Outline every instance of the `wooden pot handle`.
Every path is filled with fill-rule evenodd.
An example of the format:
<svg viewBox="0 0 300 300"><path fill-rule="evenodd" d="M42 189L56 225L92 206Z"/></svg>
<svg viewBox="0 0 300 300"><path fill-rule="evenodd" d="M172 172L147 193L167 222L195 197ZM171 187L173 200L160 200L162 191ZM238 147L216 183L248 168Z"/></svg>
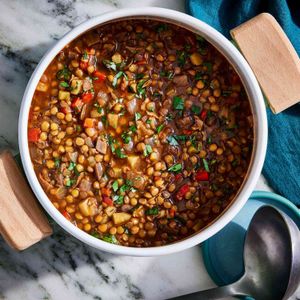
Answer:
<svg viewBox="0 0 300 300"><path fill-rule="evenodd" d="M262 13L237 27L231 30L231 34L246 59L254 72L261 87L269 103L271 109L274 113L278 113L299 102L300 98L300 60L294 48L281 27L277 22L273 16L267 13Z"/></svg>
<svg viewBox="0 0 300 300"><path fill-rule="evenodd" d="M0 232L2 236L11 247L17 250L23 250L36 243L42 239L52 234L52 230L45 215L43 213L37 202L37 201L17 164L12 155L9 151L6 150L0 154Z"/></svg>

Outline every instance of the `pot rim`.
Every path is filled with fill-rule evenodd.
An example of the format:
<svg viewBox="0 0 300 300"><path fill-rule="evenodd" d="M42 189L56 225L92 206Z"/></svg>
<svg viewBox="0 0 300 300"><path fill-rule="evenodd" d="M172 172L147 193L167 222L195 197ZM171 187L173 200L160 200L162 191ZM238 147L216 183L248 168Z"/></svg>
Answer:
<svg viewBox="0 0 300 300"><path fill-rule="evenodd" d="M212 236L228 224L240 210L250 196L261 173L267 146L267 120L264 99L257 81L250 67L244 58L231 42L215 29L203 22L184 13L168 9L155 7L120 9L97 16L80 24L66 34L52 47L45 54L34 71L28 83L23 97L19 114L18 131L18 141L23 167L27 178L34 193L45 210L62 228L75 237L85 243L98 249L117 254L136 256L154 256L170 254L184 250L200 243ZM163 246L139 248L116 245L105 242L90 235L66 220L60 212L55 208L42 188L34 171L29 152L27 132L27 125L30 106L35 89L40 78L49 64L64 46L85 32L104 23L124 18L151 18L177 24L193 31L204 37L225 56L235 69L243 83L251 104L254 120L254 144L252 157L246 177L234 200L222 214L208 226L199 232L183 240Z"/></svg>

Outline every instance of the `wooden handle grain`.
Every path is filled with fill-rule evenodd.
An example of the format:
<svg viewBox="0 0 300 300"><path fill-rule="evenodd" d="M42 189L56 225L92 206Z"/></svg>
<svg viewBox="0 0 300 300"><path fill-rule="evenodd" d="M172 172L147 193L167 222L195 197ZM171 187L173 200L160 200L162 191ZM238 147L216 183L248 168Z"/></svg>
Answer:
<svg viewBox="0 0 300 300"><path fill-rule="evenodd" d="M23 250L36 243L42 239L52 234L52 230L46 218L38 204L36 199L29 187L25 179L17 165L12 155L9 151L5 151L0 154L0 233L9 245L16 250Z"/></svg>
<svg viewBox="0 0 300 300"><path fill-rule="evenodd" d="M262 13L243 24L231 30L231 34L254 72L269 103L270 107L274 113L278 113L295 104L300 101L300 61L296 52L288 38L273 16L267 13Z"/></svg>

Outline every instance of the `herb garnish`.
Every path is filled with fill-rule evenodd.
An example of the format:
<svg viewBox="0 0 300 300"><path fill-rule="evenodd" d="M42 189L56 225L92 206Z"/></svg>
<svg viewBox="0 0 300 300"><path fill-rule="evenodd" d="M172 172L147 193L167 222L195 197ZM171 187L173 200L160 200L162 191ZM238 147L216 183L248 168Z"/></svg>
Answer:
<svg viewBox="0 0 300 300"><path fill-rule="evenodd" d="M178 171L182 170L182 164L180 163L178 163L174 165L169 168L168 167L168 171L174 172L178 172Z"/></svg>
<svg viewBox="0 0 300 300"><path fill-rule="evenodd" d="M145 96L146 91L144 87L144 85L147 81L146 79L144 80L140 80L137 85L137 96L141 98Z"/></svg>
<svg viewBox="0 0 300 300"><path fill-rule="evenodd" d="M65 65L65 67L57 72L56 76L58 80L66 80L66 81L70 80L71 76L71 72Z"/></svg>
<svg viewBox="0 0 300 300"><path fill-rule="evenodd" d="M174 146L178 146L180 144L178 142L174 136L168 136L167 138L167 142L168 141L170 145Z"/></svg>
<svg viewBox="0 0 300 300"><path fill-rule="evenodd" d="M103 236L101 239L104 241L114 244L118 244L118 240L116 239L115 235L108 234L108 235Z"/></svg>
<svg viewBox="0 0 300 300"><path fill-rule="evenodd" d="M127 155L125 154L123 149L119 148L118 147L115 151L115 152L117 156L117 157L122 158L127 158Z"/></svg>
<svg viewBox="0 0 300 300"><path fill-rule="evenodd" d="M112 185L112 188L115 193L118 189L119 185L118 186L118 182L119 181L115 180Z"/></svg>
<svg viewBox="0 0 300 300"><path fill-rule="evenodd" d="M174 96L173 99L173 108L177 110L183 110L184 106L184 100L181 98L177 96Z"/></svg>
<svg viewBox="0 0 300 300"><path fill-rule="evenodd" d="M124 200L123 202L124 199L124 196L120 195L114 195L113 198L114 203L119 205L123 204Z"/></svg>
<svg viewBox="0 0 300 300"><path fill-rule="evenodd" d="M196 105L192 105L191 109L194 114L200 114L201 110L201 108L200 107Z"/></svg>
<svg viewBox="0 0 300 300"><path fill-rule="evenodd" d="M164 126L164 124L162 124L158 126L157 129L157 133L159 133L163 130Z"/></svg>
<svg viewBox="0 0 300 300"><path fill-rule="evenodd" d="M206 159L202 158L204 159L202 159L204 167L207 172L210 172L209 165Z"/></svg>
<svg viewBox="0 0 300 300"><path fill-rule="evenodd" d="M135 121L137 121L137 120L141 119L141 114L138 112L136 112L135 115Z"/></svg>
<svg viewBox="0 0 300 300"><path fill-rule="evenodd" d="M75 164L72 160L69 165L68 170L72 171L75 167L76 166L76 162Z"/></svg>
<svg viewBox="0 0 300 300"><path fill-rule="evenodd" d="M143 153L145 157L152 153L153 151L151 146L150 145L146 145L144 150Z"/></svg>
<svg viewBox="0 0 300 300"><path fill-rule="evenodd" d="M117 66L114 62L107 60L103 60L103 63L105 67L114 71L117 71Z"/></svg>
<svg viewBox="0 0 300 300"><path fill-rule="evenodd" d="M59 84L60 86L65 88L69 88L69 84L67 82L63 81L62 80Z"/></svg>
<svg viewBox="0 0 300 300"><path fill-rule="evenodd" d="M128 78L126 74L122 71L119 71L114 77L112 82L112 86L115 88L117 85L118 79L122 77L123 76L127 81L128 79Z"/></svg>
<svg viewBox="0 0 300 300"><path fill-rule="evenodd" d="M148 215L158 215L159 211L158 207L155 207L151 208L145 211L145 214Z"/></svg>
<svg viewBox="0 0 300 300"><path fill-rule="evenodd" d="M59 158L55 158L54 163L56 168L59 168L60 166L61 160Z"/></svg>

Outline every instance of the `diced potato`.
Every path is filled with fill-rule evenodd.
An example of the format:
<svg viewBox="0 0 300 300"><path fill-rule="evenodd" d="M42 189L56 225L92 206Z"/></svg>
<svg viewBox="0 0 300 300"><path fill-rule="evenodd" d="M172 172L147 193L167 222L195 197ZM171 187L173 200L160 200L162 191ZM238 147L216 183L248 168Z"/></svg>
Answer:
<svg viewBox="0 0 300 300"><path fill-rule="evenodd" d="M119 53L115 53L112 57L112 61L117 64L121 63L122 61L122 57Z"/></svg>
<svg viewBox="0 0 300 300"><path fill-rule="evenodd" d="M78 94L81 92L83 83L82 80L78 79L79 78L74 78L71 82L71 94L77 95Z"/></svg>
<svg viewBox="0 0 300 300"><path fill-rule="evenodd" d="M138 165L140 162L140 157L135 155L132 155L128 156L128 161L130 165L131 169L136 169Z"/></svg>
<svg viewBox="0 0 300 300"><path fill-rule="evenodd" d="M196 52L194 52L190 57L191 63L194 65L198 66L202 64L203 60L200 54Z"/></svg>
<svg viewBox="0 0 300 300"><path fill-rule="evenodd" d="M70 92L66 91L64 91L60 90L58 96L59 100L63 100L68 101L70 100Z"/></svg>
<svg viewBox="0 0 300 300"><path fill-rule="evenodd" d="M108 174L109 172L109 176L111 176L113 178L117 178L121 177L122 173L122 169L118 167L114 167L110 169L109 168Z"/></svg>
<svg viewBox="0 0 300 300"><path fill-rule="evenodd" d="M88 204L88 199L87 199L83 200L83 201L78 204L80 205L78 205L81 212L83 216L90 216L90 212Z"/></svg>
<svg viewBox="0 0 300 300"><path fill-rule="evenodd" d="M49 85L40 81L37 86L36 90L42 92L46 92L48 89Z"/></svg>
<svg viewBox="0 0 300 300"><path fill-rule="evenodd" d="M126 222L130 220L131 216L130 214L123 212L119 213L114 213L112 217L113 217L113 220L115 225L119 225Z"/></svg>
<svg viewBox="0 0 300 300"><path fill-rule="evenodd" d="M113 114L109 113L107 116L108 122L108 124L112 127L116 129L118 125L118 121L119 117L117 114Z"/></svg>
<svg viewBox="0 0 300 300"><path fill-rule="evenodd" d="M116 207L110 206L109 206L105 209L105 213L109 216L112 216L115 212L116 211Z"/></svg>
<svg viewBox="0 0 300 300"><path fill-rule="evenodd" d="M97 212L97 200L94 198L90 197L80 202L78 206L82 215L86 217L90 216L94 216Z"/></svg>

